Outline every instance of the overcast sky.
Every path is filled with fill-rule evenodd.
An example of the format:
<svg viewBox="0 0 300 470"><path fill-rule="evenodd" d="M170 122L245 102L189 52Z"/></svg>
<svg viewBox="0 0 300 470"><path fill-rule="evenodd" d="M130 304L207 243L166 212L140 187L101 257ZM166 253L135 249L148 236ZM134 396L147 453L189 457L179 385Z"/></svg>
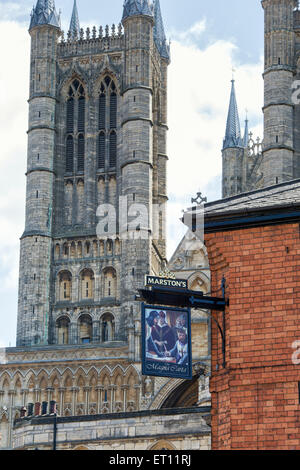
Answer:
<svg viewBox="0 0 300 470"><path fill-rule="evenodd" d="M263 13L260 0L160 0L167 35L171 40L172 62L169 69L169 79L168 190L170 200L168 211L168 255L171 256L185 231L179 220L182 210L189 206L192 198L200 190L210 201L221 197L221 150L225 129L233 66L235 70L236 89L242 127L247 108L251 128L255 135L262 135L263 73ZM0 40L1 56L0 81L0 228L0 346L15 345L16 326L19 250L19 238L24 230L25 180L27 143L29 72L29 54L30 40L28 29L33 0L0 0ZM76 0L82 27L120 23L123 0ZM57 10L61 9L63 30L68 28L74 0L55 0Z"/></svg>

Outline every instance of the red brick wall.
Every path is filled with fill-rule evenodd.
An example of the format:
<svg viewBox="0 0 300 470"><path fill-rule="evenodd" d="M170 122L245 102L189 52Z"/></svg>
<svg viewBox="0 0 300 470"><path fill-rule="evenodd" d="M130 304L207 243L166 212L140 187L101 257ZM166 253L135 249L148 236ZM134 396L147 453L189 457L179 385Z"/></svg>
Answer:
<svg viewBox="0 0 300 470"><path fill-rule="evenodd" d="M293 343L300 339L300 247L299 224L286 224L223 232L205 235L212 275L212 293L219 296L222 277L226 276L227 292L230 302L226 312L226 368L223 369L221 337L214 322L212 322L212 377L211 382L212 404L212 449L300 449L300 411L298 385L300 381L300 365L292 364ZM222 321L222 313L213 313L214 317Z"/></svg>

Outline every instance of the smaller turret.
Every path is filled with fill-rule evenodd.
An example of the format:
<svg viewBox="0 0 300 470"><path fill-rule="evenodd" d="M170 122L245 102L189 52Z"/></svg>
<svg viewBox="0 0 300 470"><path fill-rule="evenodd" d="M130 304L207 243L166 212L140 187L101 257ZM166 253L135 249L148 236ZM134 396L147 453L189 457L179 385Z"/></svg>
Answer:
<svg viewBox="0 0 300 470"><path fill-rule="evenodd" d="M163 22L160 5L160 0L154 0L153 6L154 12L154 41L159 52L162 58L170 60L170 47L167 43Z"/></svg>
<svg viewBox="0 0 300 470"><path fill-rule="evenodd" d="M153 12L148 0L125 0L124 4L123 15L122 20L123 20L128 17L138 15L153 16Z"/></svg>
<svg viewBox="0 0 300 470"><path fill-rule="evenodd" d="M249 122L247 116L245 122L245 127L243 141L243 145L246 149L248 147L249 139Z"/></svg>
<svg viewBox="0 0 300 470"><path fill-rule="evenodd" d="M243 168L245 150L244 141L241 136L241 130L238 110L235 89L235 81L232 79L231 93L227 121L225 137L223 142L222 159L223 160L222 189L223 197L231 196L242 192Z"/></svg>
<svg viewBox="0 0 300 470"><path fill-rule="evenodd" d="M77 7L76 0L74 0L74 2L71 20L70 23L70 29L69 27L70 34L72 39L79 38L80 36L80 25L78 12Z"/></svg>
<svg viewBox="0 0 300 470"><path fill-rule="evenodd" d="M54 0L38 0L36 5L33 9L31 14L31 18L29 30L30 30L36 26L47 25L51 25L55 27L60 28L60 16L57 12L55 7Z"/></svg>
<svg viewBox="0 0 300 470"><path fill-rule="evenodd" d="M237 104L236 98L235 87L235 80L230 81L232 84L230 100L228 115L227 119L226 132L224 141L223 146L223 150L227 148L237 148L243 146L243 142L241 138L241 134L240 123Z"/></svg>

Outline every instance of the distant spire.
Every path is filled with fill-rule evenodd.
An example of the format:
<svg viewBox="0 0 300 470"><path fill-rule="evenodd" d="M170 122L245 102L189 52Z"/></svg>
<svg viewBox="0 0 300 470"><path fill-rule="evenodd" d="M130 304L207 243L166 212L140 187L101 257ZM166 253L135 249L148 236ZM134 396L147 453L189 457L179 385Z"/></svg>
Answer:
<svg viewBox="0 0 300 470"><path fill-rule="evenodd" d="M229 108L227 122L225 139L224 140L223 149L227 148L238 147L243 147L243 141L241 137L241 133L239 117L237 104L235 90L235 81L233 78L231 81L232 85L231 92Z"/></svg>
<svg viewBox="0 0 300 470"><path fill-rule="evenodd" d="M148 0L125 0L124 3L123 16L123 20L128 17L132 16L139 15L153 16L153 12Z"/></svg>
<svg viewBox="0 0 300 470"><path fill-rule="evenodd" d="M60 28L60 19L59 15L56 11L55 4L54 0L37 0L36 8L34 7L31 14L31 18L29 30L36 26L43 25L51 25Z"/></svg>
<svg viewBox="0 0 300 470"><path fill-rule="evenodd" d="M153 6L154 10L154 17L155 21L154 28L154 40L159 52L161 56L167 59L170 59L170 49L168 44L167 43L166 38L163 21L161 11L160 4L160 0L154 0Z"/></svg>
<svg viewBox="0 0 300 470"><path fill-rule="evenodd" d="M80 28L79 17L77 7L76 0L74 0L74 2L71 20L69 29L71 33L71 38L78 37L79 39L80 33Z"/></svg>
<svg viewBox="0 0 300 470"><path fill-rule="evenodd" d="M249 139L249 123L248 118L246 115L245 126L243 141L243 145L246 149L248 147Z"/></svg>

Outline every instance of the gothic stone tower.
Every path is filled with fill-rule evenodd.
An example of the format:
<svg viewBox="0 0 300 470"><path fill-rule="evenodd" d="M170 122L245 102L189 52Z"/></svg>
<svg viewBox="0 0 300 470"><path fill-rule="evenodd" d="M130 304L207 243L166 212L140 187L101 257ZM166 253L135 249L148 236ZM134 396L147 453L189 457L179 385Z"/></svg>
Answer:
<svg viewBox="0 0 300 470"><path fill-rule="evenodd" d="M295 139L296 123L294 114L295 108L292 102L292 83L295 78L296 57L295 52L296 35L294 27L294 21L298 12L294 11L298 5L297 0L262 0L265 16L265 60L264 83L265 88L264 119L263 171L264 177L264 187L290 180L298 176L298 162L294 160L299 151L296 147L300 145Z"/></svg>
<svg viewBox="0 0 300 470"><path fill-rule="evenodd" d="M237 111L236 107L234 86L232 93L223 150L223 198L236 194L286 182L300 177L300 108L299 104L300 54L300 12L297 0L262 0L265 20L264 34L265 38L264 83L264 136L262 146L252 142L252 147L241 145Z"/></svg>
<svg viewBox="0 0 300 470"><path fill-rule="evenodd" d="M245 120L245 126L243 138L242 136L235 89L235 81L232 80L230 99L225 136L223 143L222 156L222 194L224 198L238 194L250 190L258 185L260 179L258 170L261 160L260 143L252 141L251 133L249 137L248 119Z"/></svg>
<svg viewBox="0 0 300 470"><path fill-rule="evenodd" d="M68 37L64 39L54 2L39 0L33 11L29 32L31 36L31 56L26 213L26 225L21 240L17 346L96 343L111 341L130 341L131 359L139 359L139 306L134 300L137 289L143 287L145 273L158 273L167 260L164 234L166 193L167 71L169 56L158 0L151 7L147 0L125 0L122 22L118 28L82 31L80 25L75 1ZM108 232L104 222L115 223L116 229ZM111 216L112 206L117 216Z"/></svg>

